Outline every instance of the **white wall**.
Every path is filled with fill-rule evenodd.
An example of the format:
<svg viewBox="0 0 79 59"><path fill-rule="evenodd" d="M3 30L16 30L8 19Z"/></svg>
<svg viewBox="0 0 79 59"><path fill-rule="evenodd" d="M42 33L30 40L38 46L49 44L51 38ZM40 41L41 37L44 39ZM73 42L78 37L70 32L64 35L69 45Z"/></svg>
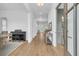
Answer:
<svg viewBox="0 0 79 59"><path fill-rule="evenodd" d="M33 18L32 19L32 38L34 38L37 34L37 19Z"/></svg>
<svg viewBox="0 0 79 59"><path fill-rule="evenodd" d="M58 4L59 3L54 3L52 6L52 8L50 12L49 11L48 20L49 22L52 21L52 28L53 38L53 42L52 42L55 47L57 46L57 42L56 35L57 37L56 31L57 33L56 28L56 21L57 23L56 18L56 8Z"/></svg>
<svg viewBox="0 0 79 59"><path fill-rule="evenodd" d="M1 25L1 17L0 19L0 34L2 29L1 28L2 28Z"/></svg>
<svg viewBox="0 0 79 59"><path fill-rule="evenodd" d="M77 11L77 54L79 57L79 6L78 4Z"/></svg>
<svg viewBox="0 0 79 59"><path fill-rule="evenodd" d="M32 37L33 39L36 35L37 31L37 26L36 21L37 20L33 19L33 16L31 12L28 12L20 10L21 11L17 10L2 10L4 11L0 11L0 17L6 17L8 20L8 29L9 33L11 31L13 31L17 29L21 29L22 31L26 31L26 37L29 43L32 41ZM0 28L1 30L1 26ZM0 24L1 24L1 23L0 22Z"/></svg>
<svg viewBox="0 0 79 59"><path fill-rule="evenodd" d="M48 15L48 23L52 22L53 18L52 19L53 15L52 12L53 12L52 8ZM53 7L53 6L52 5L52 7Z"/></svg>
<svg viewBox="0 0 79 59"><path fill-rule="evenodd" d="M0 17L6 17L8 21L8 29L9 33L11 31L13 31L17 29L21 29L23 31L27 31L27 13L24 12L26 11L12 11L8 10L10 11L0 11Z"/></svg>
<svg viewBox="0 0 79 59"><path fill-rule="evenodd" d="M28 23L27 21L28 26L27 29L28 27L27 34L28 35L27 38L28 42L31 43L31 42L36 35L37 33L37 19L34 19L33 14L29 12L28 15Z"/></svg>
<svg viewBox="0 0 79 59"><path fill-rule="evenodd" d="M73 37L73 33L74 35L73 30L73 9L68 15L68 41L67 39L68 45L67 43L68 47L68 51L71 55L75 54L73 52L73 39L74 41Z"/></svg>
<svg viewBox="0 0 79 59"><path fill-rule="evenodd" d="M31 18L32 14L30 13L28 13L27 18L27 26L28 24L27 29L27 39L29 43L32 41L32 16Z"/></svg>

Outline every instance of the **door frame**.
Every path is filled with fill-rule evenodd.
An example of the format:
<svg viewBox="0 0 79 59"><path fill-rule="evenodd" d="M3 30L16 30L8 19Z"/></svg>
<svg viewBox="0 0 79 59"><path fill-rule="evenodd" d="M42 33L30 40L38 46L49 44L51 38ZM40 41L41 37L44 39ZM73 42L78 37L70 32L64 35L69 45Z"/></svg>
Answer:
<svg viewBox="0 0 79 59"><path fill-rule="evenodd" d="M68 10L68 4L66 3L64 3L64 31L63 33L64 45L64 55L72 55L66 50L68 49L67 46L68 34L68 21L67 16L68 18L68 14L73 8L74 12L73 10L73 17L74 15L73 20L73 34L74 32L73 39L74 39L73 44L74 50L73 48L74 56L77 56L77 7L78 3L74 3L72 7ZM56 11L60 6L62 4L63 4L63 3L61 3L59 3L56 8ZM57 15L56 14L56 16L57 16Z"/></svg>
<svg viewBox="0 0 79 59"><path fill-rule="evenodd" d="M67 11L67 16L69 12L73 10L73 34L74 32L73 37L73 55L76 56L77 56L77 7L78 3L73 3L73 6L68 10ZM67 45L67 44L66 43L66 45Z"/></svg>
<svg viewBox="0 0 79 59"><path fill-rule="evenodd" d="M67 18L66 12L67 12L67 4L65 4L63 5L63 9L64 9L64 22L63 22L63 39L64 39L64 51L63 51L64 55L66 55L66 52L67 52L67 20L66 20ZM56 8L56 11L58 10L62 3L59 3ZM56 12L57 15L57 12ZM56 15L56 16L58 16ZM56 19L56 20L58 20ZM57 18L57 17L56 17Z"/></svg>
<svg viewBox="0 0 79 59"><path fill-rule="evenodd" d="M62 20L60 20L62 17L63 16L64 9L61 8L58 8L56 9L57 15L56 17L57 17L57 21L56 22L57 23L56 25L57 27L56 27L56 30L57 31L56 34L57 34L57 38L56 39L58 39L59 38L58 36L61 36L59 40L57 40L57 45L63 45L64 43L63 43L64 41L62 40L63 39L63 35L62 34L63 33L63 21ZM58 41L61 39L61 42ZM61 33L61 35L57 33ZM60 25L61 27L57 26ZM58 23L61 23L61 24L58 24ZM61 30L58 29L61 28ZM58 17L60 17L60 19ZM60 27L58 28L58 27ZM60 20L60 21L59 20Z"/></svg>

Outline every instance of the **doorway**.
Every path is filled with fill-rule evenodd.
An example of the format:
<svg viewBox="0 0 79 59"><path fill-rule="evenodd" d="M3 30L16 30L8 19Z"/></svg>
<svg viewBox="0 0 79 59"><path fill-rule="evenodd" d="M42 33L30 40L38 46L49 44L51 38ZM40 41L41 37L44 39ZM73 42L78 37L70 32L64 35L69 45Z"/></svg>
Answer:
<svg viewBox="0 0 79 59"><path fill-rule="evenodd" d="M64 41L63 37L64 31L63 32L64 28L63 25L64 27L64 4L59 4L56 9L57 13L57 22L56 20L57 26L56 24L57 28L56 27L57 34L56 32L57 36L56 38L57 40L57 46L63 46L64 48ZM63 52L64 54L64 51Z"/></svg>
<svg viewBox="0 0 79 59"><path fill-rule="evenodd" d="M63 15L64 9L59 9L61 8L57 9L57 44L60 45L64 45L63 34L63 20L62 22L63 18Z"/></svg>
<svg viewBox="0 0 79 59"><path fill-rule="evenodd" d="M60 11L58 9L63 8L63 15L62 20L63 22L60 21L59 24L61 22L62 25L63 23L63 29L62 27L63 31L63 35L64 45L64 55L69 56L76 56L77 54L77 5L79 4L75 3L77 4L73 3L69 3L61 4L61 3L57 6L57 10L58 11ZM58 17L58 12L57 12L57 24L58 24L58 20L59 19L61 18L60 14L59 17L59 18ZM58 28L60 28L59 25L57 25L57 35L58 35ZM57 40L57 44L58 42L59 37ZM62 13L62 12L61 11L61 13ZM57 37L58 37L58 36L57 36Z"/></svg>

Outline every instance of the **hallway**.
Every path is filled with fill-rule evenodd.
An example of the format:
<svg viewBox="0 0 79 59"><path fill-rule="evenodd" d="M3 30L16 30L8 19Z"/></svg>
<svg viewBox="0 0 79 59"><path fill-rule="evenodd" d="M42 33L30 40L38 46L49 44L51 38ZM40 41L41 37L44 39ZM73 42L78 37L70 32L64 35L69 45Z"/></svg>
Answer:
<svg viewBox="0 0 79 59"><path fill-rule="evenodd" d="M12 43L13 48L9 49L6 48L5 50L11 50L8 52L12 51L12 53L8 55L13 56L28 56L32 55L37 56L49 56L47 55L56 56L63 56L61 55L66 56L64 55L68 54L68 56L75 56L79 55L79 35L78 37L79 33L79 26L78 28L79 22L78 24L79 20L78 21L79 17L79 4L77 3L0 3L0 48L5 48L6 45L8 45L8 47L11 47L8 44L12 41ZM19 46L19 44L17 49L14 48L18 46L17 45L13 43L17 41L17 39L19 43L20 40L25 40L25 42L23 42L23 44ZM47 44L52 44L50 45ZM46 43L45 41L46 39ZM5 55L4 53L3 55Z"/></svg>
<svg viewBox="0 0 79 59"><path fill-rule="evenodd" d="M62 46L54 47L51 45L47 45L44 41L43 36L41 37L39 33L33 40L31 43L24 42L24 43L10 54L10 56L60 56L64 55L64 47Z"/></svg>

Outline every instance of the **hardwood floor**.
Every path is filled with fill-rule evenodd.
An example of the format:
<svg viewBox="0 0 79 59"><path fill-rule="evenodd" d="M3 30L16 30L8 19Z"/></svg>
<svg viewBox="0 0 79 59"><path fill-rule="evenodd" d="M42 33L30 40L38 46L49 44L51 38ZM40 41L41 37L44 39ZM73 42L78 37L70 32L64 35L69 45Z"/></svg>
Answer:
<svg viewBox="0 0 79 59"><path fill-rule="evenodd" d="M42 35L38 34L33 40L29 45L29 43L25 42L18 48L10 54L8 55L11 56L63 56L64 54L64 47L62 45L56 46L58 47L54 47L51 45L47 45L44 41L44 37L42 33Z"/></svg>

